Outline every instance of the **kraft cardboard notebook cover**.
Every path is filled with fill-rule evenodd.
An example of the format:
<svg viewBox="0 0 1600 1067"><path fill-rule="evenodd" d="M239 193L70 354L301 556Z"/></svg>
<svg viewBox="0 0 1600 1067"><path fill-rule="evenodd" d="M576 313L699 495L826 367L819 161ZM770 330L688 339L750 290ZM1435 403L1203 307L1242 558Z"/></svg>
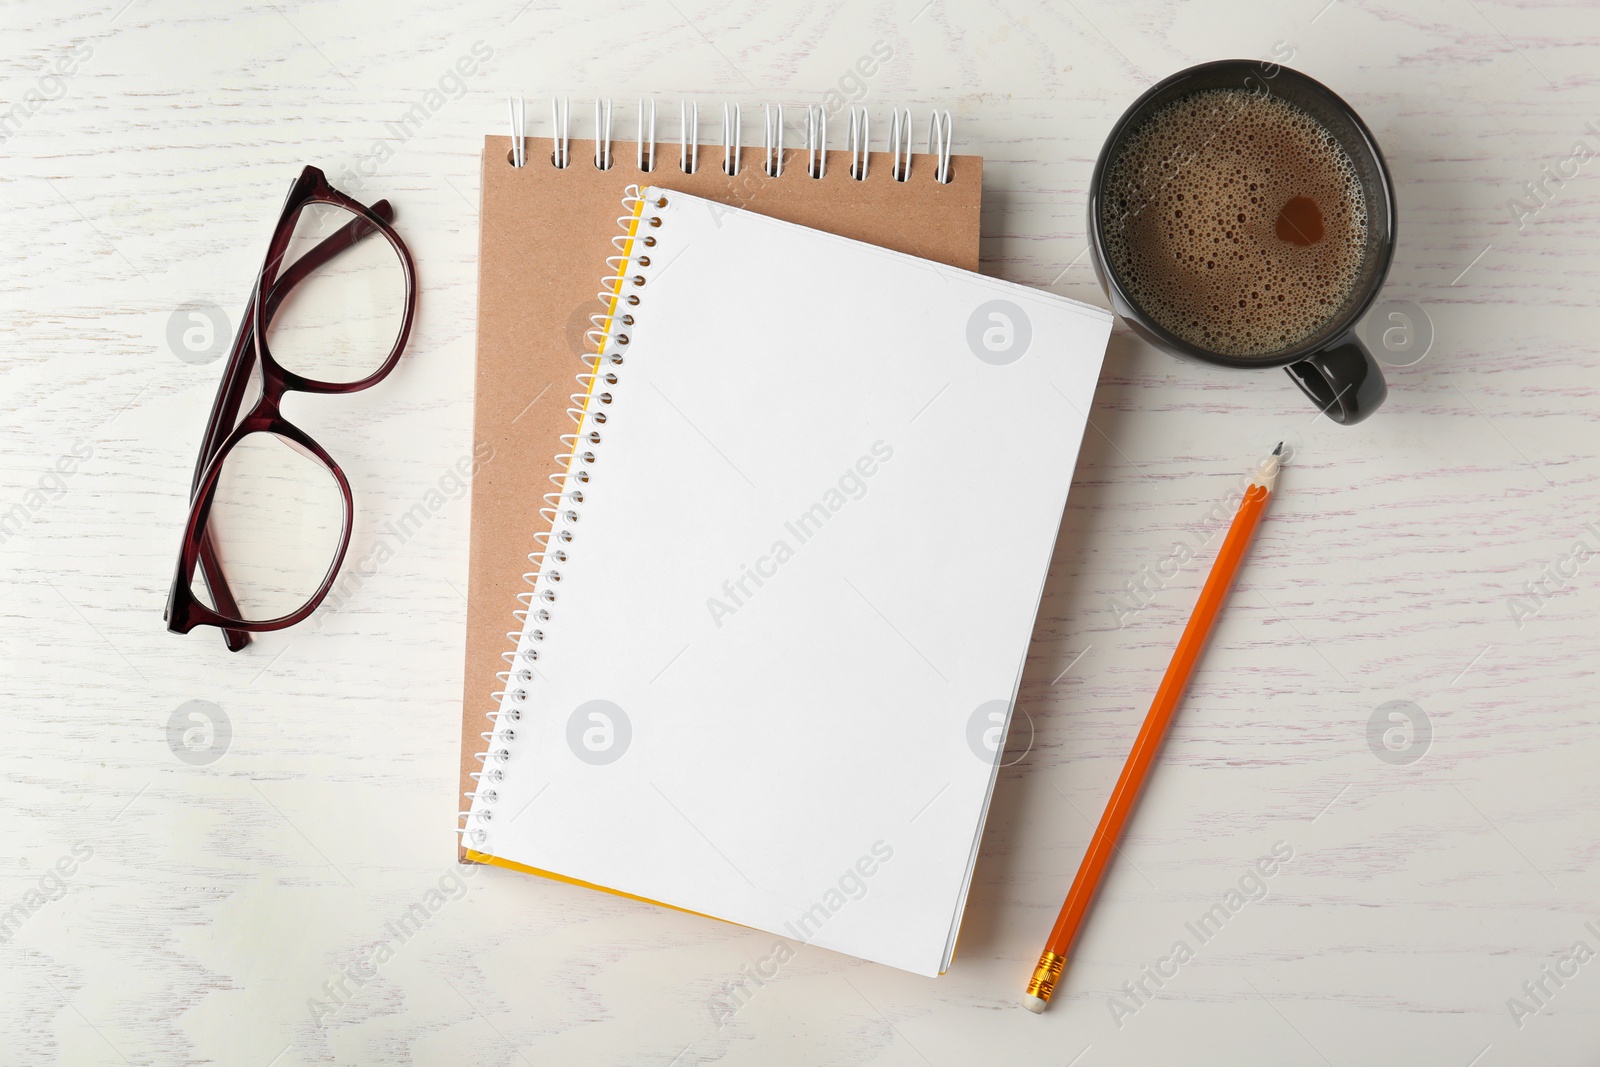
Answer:
<svg viewBox="0 0 1600 1067"><path fill-rule="evenodd" d="M486 136L482 164L478 308L473 449L480 465L473 482L459 794L471 791L482 739L504 683L497 677L521 627L517 595L530 589L522 576L538 568L527 559L550 522L539 514L559 453L568 451L559 438L575 426L567 414L591 323L589 316L604 309L598 300L625 187L651 183L969 270L978 269L982 157L951 155L949 183L937 182L935 157L916 153L906 182L895 180L889 153L872 152L864 180L851 177L849 151L830 151L824 178L810 177L805 150L788 149L780 177L765 174L762 148L744 147L738 175L724 173L721 147L701 145L695 173L682 172L678 145L657 145L654 170L640 172L631 142L615 142L611 169L596 168L594 141L571 141L569 166L555 167L552 139L527 138L525 166L511 166L511 137ZM794 308L797 328L816 309Z"/></svg>

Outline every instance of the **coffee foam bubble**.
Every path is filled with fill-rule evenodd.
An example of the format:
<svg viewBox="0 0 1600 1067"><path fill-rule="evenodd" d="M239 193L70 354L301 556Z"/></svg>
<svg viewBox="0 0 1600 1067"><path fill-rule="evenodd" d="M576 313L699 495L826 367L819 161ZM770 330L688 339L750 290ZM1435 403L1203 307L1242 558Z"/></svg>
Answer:
<svg viewBox="0 0 1600 1067"><path fill-rule="evenodd" d="M1103 229L1110 266L1136 304L1172 334L1207 351L1240 356L1265 356L1292 348L1318 331L1343 306L1358 276L1367 239L1368 219L1362 185L1355 165L1333 135L1304 110L1276 97L1220 88L1184 96L1158 109L1130 134L1108 169L1104 187ZM1276 232L1280 210L1294 197L1310 198L1320 210L1325 231L1320 241L1304 246L1281 239Z"/></svg>

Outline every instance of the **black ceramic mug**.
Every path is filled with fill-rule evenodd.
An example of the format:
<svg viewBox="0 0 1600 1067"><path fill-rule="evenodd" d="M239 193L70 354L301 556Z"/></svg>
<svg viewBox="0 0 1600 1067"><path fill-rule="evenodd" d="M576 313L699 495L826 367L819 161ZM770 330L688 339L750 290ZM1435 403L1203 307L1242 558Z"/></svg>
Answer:
<svg viewBox="0 0 1600 1067"><path fill-rule="evenodd" d="M1303 74L1267 61L1225 60L1195 66L1168 77L1143 94L1117 121L1097 160L1089 188L1088 231L1094 268L1114 310L1143 338L1183 359L1234 367L1283 367L1305 394L1336 423L1351 425L1368 417L1385 399L1388 390L1375 358L1356 335L1355 328L1380 291L1391 263L1395 238L1394 197L1390 176L1374 137L1353 109L1327 87ZM1195 92L1225 88L1275 96L1305 111L1331 133L1355 167L1365 201L1367 226L1365 246L1353 285L1340 306L1309 335L1280 351L1244 356L1209 351L1174 335L1137 304L1116 272L1107 253L1104 212L1107 207L1104 185L1111 165L1126 146L1130 135L1161 107ZM1181 170L1169 181L1182 183Z"/></svg>

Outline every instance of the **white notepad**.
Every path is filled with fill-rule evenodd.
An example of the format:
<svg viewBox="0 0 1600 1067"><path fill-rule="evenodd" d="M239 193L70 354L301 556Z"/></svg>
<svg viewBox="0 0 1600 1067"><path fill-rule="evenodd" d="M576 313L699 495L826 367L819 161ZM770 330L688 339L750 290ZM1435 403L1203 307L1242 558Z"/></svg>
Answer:
<svg viewBox="0 0 1600 1067"><path fill-rule="evenodd" d="M951 959L1012 706L1110 329L1109 313L1056 296L653 187L625 201L616 312L606 321L597 377L582 377L573 458L562 457L552 527L500 706L465 830L473 859L532 868L927 975L943 973Z"/></svg>

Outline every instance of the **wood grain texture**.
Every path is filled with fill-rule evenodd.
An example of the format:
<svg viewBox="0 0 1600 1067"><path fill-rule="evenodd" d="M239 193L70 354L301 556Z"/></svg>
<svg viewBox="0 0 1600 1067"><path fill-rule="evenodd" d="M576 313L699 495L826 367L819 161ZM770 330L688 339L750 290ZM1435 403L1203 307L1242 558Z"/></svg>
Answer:
<svg viewBox="0 0 1600 1067"><path fill-rule="evenodd" d="M1595 289L1600 270L1597 162L1551 181L1580 139L1600 151L1599 14L1590 4L1444 0L1229 3L996 2L483 4L57 4L20 0L0 10L1 392L0 515L29 500L25 524L0 544L0 693L9 734L0 756L0 917L22 915L0 949L0 1058L9 1063L967 1064L972 1062L1490 1065L1587 1062L1600 1032L1600 962L1546 979L1578 940L1600 951L1596 689L1600 561L1582 560L1520 625L1510 606L1600 520ZM985 156L983 269L1103 305L1082 250L1084 189L1103 133L1142 88L1183 65L1223 56L1266 57L1280 44L1363 113L1389 156L1400 198L1400 244L1387 295L1425 308L1436 338L1422 361L1392 370L1387 408L1355 430L1318 419L1286 378L1181 365L1119 330L1113 340L1044 599L954 969L929 981L804 947L728 1014L717 999L773 950L770 936L506 872L479 871L458 889L447 807L456 782L468 504L454 497L340 608L233 657L213 635L168 636L160 620L196 443L221 367L180 361L165 339L174 308L207 300L237 319L284 188L306 161L365 199L390 198L418 263L424 294L408 358L383 386L350 399L302 399L287 412L339 457L357 493L356 542L420 500L471 447L477 176L483 134L504 132L506 93L528 93L531 133L548 135L547 92L570 92L581 138L594 92L615 93L626 137L636 94L657 93L670 144L678 99L820 102L831 89L887 106L952 107L958 148ZM1053 1008L1037 1019L1015 1003L1209 561L1215 538L1120 621L1111 600L1202 526L1250 461L1282 436L1298 449ZM190 699L217 703L233 724L230 748L207 767L182 763L167 746L168 719ZM1432 744L1415 763L1385 762L1369 747L1369 719L1389 700L1411 700L1428 715ZM1295 853L1204 944L1189 931L1278 841ZM458 89L442 81L479 40L493 53ZM1194 954L1158 985L1143 975L1182 939ZM894 53L871 78L850 71L879 39ZM951 578L982 572L974 553L953 556ZM432 89L440 106L395 132ZM402 938L390 930L416 907L427 917ZM1150 990L1112 1011L1124 982Z"/></svg>

